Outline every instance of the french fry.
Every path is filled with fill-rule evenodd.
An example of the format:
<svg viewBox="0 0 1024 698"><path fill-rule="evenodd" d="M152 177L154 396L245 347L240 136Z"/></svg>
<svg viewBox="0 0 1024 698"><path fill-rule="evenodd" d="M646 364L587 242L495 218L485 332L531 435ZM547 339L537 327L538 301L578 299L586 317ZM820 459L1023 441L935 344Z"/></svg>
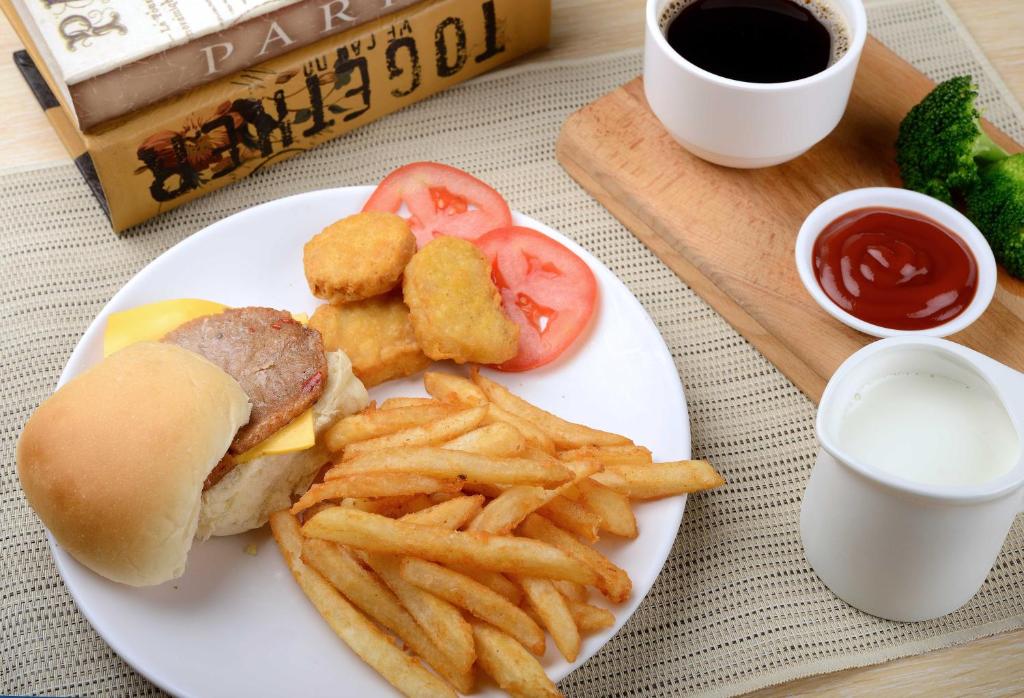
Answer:
<svg viewBox="0 0 1024 698"><path fill-rule="evenodd" d="M545 640L543 631L522 610L494 591L469 577L434 563L414 558L408 557L402 560L400 571L405 580L432 594L466 610L474 616L491 624L513 637L534 654L540 656L544 654Z"/></svg>
<svg viewBox="0 0 1024 698"><path fill-rule="evenodd" d="M530 513L538 509L551 499L553 492L537 486L518 486L508 488L493 498L469 524L467 530L478 531L500 535L507 535Z"/></svg>
<svg viewBox="0 0 1024 698"><path fill-rule="evenodd" d="M573 533L580 538L590 543L596 542L599 538L598 533L601 522L601 517L591 511L583 505L557 495L539 509L544 516L560 527Z"/></svg>
<svg viewBox="0 0 1024 698"><path fill-rule="evenodd" d="M285 510L271 515L270 522L274 537L289 569L302 590L338 637L362 659L404 695L412 697L445 696L456 698L456 694L444 680L429 671L414 658L395 645L379 628L361 613L318 572L302 562L301 555L303 540L298 521Z"/></svg>
<svg viewBox="0 0 1024 698"><path fill-rule="evenodd" d="M401 560L382 555L366 559L387 582L394 592L401 597L410 610L415 609L414 616L425 624L424 628L429 632L432 625L439 625L448 640L454 639L454 660L458 661L459 665L451 664L447 667L448 673L440 672L455 683L461 692L468 692L461 686L466 686L466 675L471 686L471 670L464 664L468 645L466 627L457 621L449 609L426 598L420 593L409 588L395 577L400 568ZM482 509L483 496L456 498L404 516L402 521L425 525L431 525L454 529L460 527ZM440 667L428 660L431 665L441 671ZM325 541L316 542L334 545Z"/></svg>
<svg viewBox="0 0 1024 698"><path fill-rule="evenodd" d="M434 526L451 530L455 530L460 528L479 514L483 507L484 497L479 495L472 496L460 496L401 517L402 522Z"/></svg>
<svg viewBox="0 0 1024 698"><path fill-rule="evenodd" d="M547 434L559 449L570 449L591 445L604 446L633 444L628 438L620 435L594 429L567 421L537 407L515 395L499 384L484 377L474 370L472 376L473 383L483 391L492 404L535 425Z"/></svg>
<svg viewBox="0 0 1024 698"><path fill-rule="evenodd" d="M500 687L514 696L520 696L534 698L561 698L561 694L545 673L539 661L513 638L490 625L474 620L472 627L479 663L484 672L491 676Z"/></svg>
<svg viewBox="0 0 1024 698"><path fill-rule="evenodd" d="M515 578L523 588L527 599L551 635L556 646L568 662L573 662L578 655L581 641L578 629L565 599L552 584L550 580L524 576L516 576Z"/></svg>
<svg viewBox="0 0 1024 698"><path fill-rule="evenodd" d="M511 413L492 403L486 404L487 412L484 423L506 423L517 429L531 446L547 454L554 454L556 450L554 441L540 428L531 422Z"/></svg>
<svg viewBox="0 0 1024 698"><path fill-rule="evenodd" d="M431 501L431 505L444 502L461 495L458 493L446 493L442 492L440 493L433 493L427 496ZM467 494L475 494L477 493L467 492ZM392 517L396 519L401 517Z"/></svg>
<svg viewBox="0 0 1024 698"><path fill-rule="evenodd" d="M405 502L386 508L386 512L370 512L373 513L380 513L391 518L402 518L419 512L432 507L440 501L434 499L435 497L458 498L463 496L460 491L451 491L443 490L438 492L427 494L419 494L408 497ZM443 501L449 501L445 499Z"/></svg>
<svg viewBox="0 0 1024 698"><path fill-rule="evenodd" d="M574 621L581 636L603 630L614 625L615 617L611 612L603 608L585 603L575 602L567 599L566 601ZM526 602L523 609L535 623L544 628L544 622L533 606Z"/></svg>
<svg viewBox="0 0 1024 698"><path fill-rule="evenodd" d="M561 490L560 495L572 501L580 503L584 501L582 496L578 488L578 483L571 484L568 484Z"/></svg>
<svg viewBox="0 0 1024 698"><path fill-rule="evenodd" d="M354 508L371 513L379 514L391 518L396 518L404 515L433 505L433 502L428 495L404 495L388 497L368 498L346 498L341 500L340 506ZM303 512L304 517L308 520L318 511L317 507L331 506L327 504L321 503Z"/></svg>
<svg viewBox="0 0 1024 698"><path fill-rule="evenodd" d="M486 415L487 407L476 407L454 413L440 419L363 441L356 442L344 447L343 460L349 460L370 452L386 449L439 445L451 440L477 427ZM380 410L385 413L392 410Z"/></svg>
<svg viewBox="0 0 1024 698"><path fill-rule="evenodd" d="M379 407L381 410L405 407L428 405L437 405L438 401L431 398L421 397L393 397L383 401Z"/></svg>
<svg viewBox="0 0 1024 698"><path fill-rule="evenodd" d="M523 611L540 627L544 627L544 622L533 606L529 602L524 601L521 606Z"/></svg>
<svg viewBox="0 0 1024 698"><path fill-rule="evenodd" d="M644 447L635 445L616 445L612 446L590 446L563 451L558 454L559 458L565 460L595 460L604 465L640 465L651 464L653 460L650 450Z"/></svg>
<svg viewBox="0 0 1024 698"><path fill-rule="evenodd" d="M463 566L448 566L453 570L472 578L504 597L512 603L517 606L521 603L523 594L519 586L498 572Z"/></svg>
<svg viewBox="0 0 1024 698"><path fill-rule="evenodd" d="M359 413L344 417L329 428L324 437L329 451L336 452L353 443L380 437L406 429L435 421L454 414L456 410L452 406L435 403L391 408L367 409Z"/></svg>
<svg viewBox="0 0 1024 698"><path fill-rule="evenodd" d="M537 540L496 536L475 532L452 531L398 521L356 510L337 507L320 512L303 525L303 533L310 537L322 538L376 552L413 556L451 565L476 567L502 572L512 572L545 578L564 579L585 584L598 584L598 573L589 565L554 546ZM554 527L566 536L572 536Z"/></svg>
<svg viewBox="0 0 1024 698"><path fill-rule="evenodd" d="M518 486L491 493L482 492L493 499L469 525L467 529L503 535L507 534L530 513L548 504L576 482L586 478L600 470L600 465L593 461L587 462L569 461L562 464L573 473L573 479L555 489L546 489L529 486ZM579 511L579 518L585 520L593 515L585 511Z"/></svg>
<svg viewBox="0 0 1024 698"><path fill-rule="evenodd" d="M580 461L574 460L560 461L564 467L571 471L573 475L572 484L577 483L603 470L603 466L598 461L592 460ZM571 485L569 483L557 492L561 495L566 490L570 489Z"/></svg>
<svg viewBox="0 0 1024 698"><path fill-rule="evenodd" d="M569 609L580 633L587 634L606 629L613 626L615 622L615 616L607 609L581 602L568 600Z"/></svg>
<svg viewBox="0 0 1024 698"><path fill-rule="evenodd" d="M500 496L509 487L484 483L466 483L463 487L463 491L474 494L480 494L490 499L494 499Z"/></svg>
<svg viewBox="0 0 1024 698"><path fill-rule="evenodd" d="M596 461L561 461L563 465L573 472L573 480L564 484L559 486L557 490L557 495L564 497L574 502L582 503L583 499L578 489L578 483L587 479L592 475L602 470L603 466Z"/></svg>
<svg viewBox="0 0 1024 698"><path fill-rule="evenodd" d="M652 499L702 491L723 485L725 481L706 461L692 460L650 464L643 466L610 466L592 477L595 481L615 491L634 499Z"/></svg>
<svg viewBox="0 0 1024 698"><path fill-rule="evenodd" d="M586 602L589 596L587 588L579 584L562 580L553 580L553 585L567 600L577 602Z"/></svg>
<svg viewBox="0 0 1024 698"><path fill-rule="evenodd" d="M609 533L627 538L636 538L638 534L637 522L627 496L613 490L591 479L587 479L577 483L576 487L580 493L585 506L601 518L600 529Z"/></svg>
<svg viewBox="0 0 1024 698"><path fill-rule="evenodd" d="M374 473L370 475L349 476L333 479L312 486L291 508L291 514L297 514L314 505L327 500L350 498L383 497L420 494L444 491L458 491L462 483L415 474L409 475L389 473Z"/></svg>
<svg viewBox="0 0 1024 698"><path fill-rule="evenodd" d="M521 535L553 545L588 566L597 575L598 580L595 585L607 598L616 603L624 602L631 593L632 584L628 574L596 550L582 543L569 533L563 530L539 514L530 514L518 528ZM334 514L336 510L328 510L319 514L304 525L304 530L319 518ZM581 581L576 578L570 581Z"/></svg>
<svg viewBox="0 0 1024 698"><path fill-rule="evenodd" d="M566 599L569 609L581 635L589 634L606 629L615 625L615 615L609 610L583 602ZM539 625L544 626L543 621L533 607L528 604L523 610Z"/></svg>
<svg viewBox="0 0 1024 698"><path fill-rule="evenodd" d="M547 460L554 460L557 462L561 462L556 458L555 451L548 452L528 442L527 448L524 453L524 457L542 461ZM552 443L552 449L554 449L553 442Z"/></svg>
<svg viewBox="0 0 1024 698"><path fill-rule="evenodd" d="M338 477L352 476L373 473L415 474L442 479L455 478L467 483L504 484L558 485L572 479L571 471L556 461L542 462L518 458L500 458L430 447L388 449L373 451L339 464L325 475L327 483Z"/></svg>
<svg viewBox="0 0 1024 698"><path fill-rule="evenodd" d="M474 406L485 405L488 401L484 393L465 377L444 373L429 371L423 375L424 385L428 393L436 399L444 403L461 406Z"/></svg>
<svg viewBox="0 0 1024 698"><path fill-rule="evenodd" d="M434 638L437 645L453 663L459 672L470 671L476 656L470 627L461 613L455 606L407 582L400 574L400 557L364 552L360 556L394 593L424 631Z"/></svg>
<svg viewBox="0 0 1024 698"><path fill-rule="evenodd" d="M348 476L329 480L312 486L291 508L291 514L297 514L314 505L327 500L350 498L383 497L420 494L444 491L456 491L460 489L461 483L451 480L446 480L420 475L406 475L390 473L374 473L370 475Z"/></svg>
<svg viewBox="0 0 1024 698"><path fill-rule="evenodd" d="M444 444L443 449L462 451L497 457L510 457L522 455L526 448L526 440L520 432L509 424L501 422L495 422L473 430Z"/></svg>
<svg viewBox="0 0 1024 698"><path fill-rule="evenodd" d="M333 503L325 502L321 502L311 507L303 512L302 517L300 517L300 524L303 519L311 517L320 511L335 506ZM359 500L362 501L372 501L370 500Z"/></svg>
<svg viewBox="0 0 1024 698"><path fill-rule="evenodd" d="M356 559L348 549L326 541L307 538L303 540L302 560L318 571L354 605L373 620L394 633L416 654L456 687L461 694L473 691L473 672L455 665L450 659L430 638L427 633L405 609L391 590L374 575L367 571Z"/></svg>

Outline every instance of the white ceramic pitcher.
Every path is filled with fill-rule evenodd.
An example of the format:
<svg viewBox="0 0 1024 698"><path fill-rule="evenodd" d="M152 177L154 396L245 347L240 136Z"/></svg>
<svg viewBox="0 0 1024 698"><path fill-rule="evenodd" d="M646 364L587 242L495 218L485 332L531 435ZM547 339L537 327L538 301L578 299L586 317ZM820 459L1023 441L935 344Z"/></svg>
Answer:
<svg viewBox="0 0 1024 698"><path fill-rule="evenodd" d="M818 410L816 428L821 448L802 501L801 532L806 558L822 581L843 600L870 614L898 621L919 621L943 616L967 602L979 589L995 561L1016 515L1024 508L1024 375L979 353L949 341L924 337L897 337L874 342L849 357L829 380ZM904 371L933 373L950 377L979 390L990 390L1005 409L1018 436L1017 464L1006 474L978 485L958 486L922 484L898 477L843 454L836 438L843 409L858 390L873 379Z"/></svg>

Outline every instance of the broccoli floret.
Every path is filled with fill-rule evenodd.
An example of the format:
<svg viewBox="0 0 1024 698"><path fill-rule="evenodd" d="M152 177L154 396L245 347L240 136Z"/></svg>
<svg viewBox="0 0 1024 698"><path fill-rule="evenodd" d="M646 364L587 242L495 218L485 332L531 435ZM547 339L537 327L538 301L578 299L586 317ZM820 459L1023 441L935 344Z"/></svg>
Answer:
<svg viewBox="0 0 1024 698"><path fill-rule="evenodd" d="M981 168L979 182L967 194L967 214L987 239L997 260L1011 275L1024 279L1024 153L1020 153Z"/></svg>
<svg viewBox="0 0 1024 698"><path fill-rule="evenodd" d="M951 204L953 191L967 192L979 183L978 162L997 162L1007 157L1007 153L989 139L980 126L979 113L974 104L977 92L970 76L959 76L941 83L917 105L911 109L901 123L896 144L897 160L904 186Z"/></svg>

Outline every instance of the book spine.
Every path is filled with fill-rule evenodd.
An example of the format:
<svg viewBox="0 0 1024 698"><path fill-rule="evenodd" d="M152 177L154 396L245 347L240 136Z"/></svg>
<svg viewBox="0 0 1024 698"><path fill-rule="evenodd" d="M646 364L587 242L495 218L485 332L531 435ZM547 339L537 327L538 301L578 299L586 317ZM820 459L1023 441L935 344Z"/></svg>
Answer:
<svg viewBox="0 0 1024 698"><path fill-rule="evenodd" d="M97 200L106 216L110 219L110 214L104 194L90 156L86 151L81 135L72 122L67 111L62 107L36 62L25 49L13 53L14 63L26 82L58 137L71 157L83 178ZM1 7L7 0L0 0Z"/></svg>
<svg viewBox="0 0 1024 698"><path fill-rule="evenodd" d="M71 99L81 130L89 130L107 121L217 79L306 46L316 41L357 27L386 15L400 11L420 0L302 0L296 3L239 23L222 30L129 63L68 87Z"/></svg>

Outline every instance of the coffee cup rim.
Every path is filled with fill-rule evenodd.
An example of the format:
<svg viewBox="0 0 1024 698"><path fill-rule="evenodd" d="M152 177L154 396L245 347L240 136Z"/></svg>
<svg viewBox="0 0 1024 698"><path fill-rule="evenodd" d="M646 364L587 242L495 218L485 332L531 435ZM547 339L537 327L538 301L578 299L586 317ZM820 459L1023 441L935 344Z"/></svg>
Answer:
<svg viewBox="0 0 1024 698"><path fill-rule="evenodd" d="M853 4L853 17L843 14L851 33L850 44L847 50L840 59L823 70L807 77L791 81L771 83L756 83L727 78L708 71L685 59L671 47L660 27L657 7L663 0L647 0L645 19L646 30L659 48L664 53L677 65L709 81L725 86L757 92L770 92L801 88L828 79L832 74L843 71L849 64L858 62L867 36L867 20L863 0L847 0Z"/></svg>

